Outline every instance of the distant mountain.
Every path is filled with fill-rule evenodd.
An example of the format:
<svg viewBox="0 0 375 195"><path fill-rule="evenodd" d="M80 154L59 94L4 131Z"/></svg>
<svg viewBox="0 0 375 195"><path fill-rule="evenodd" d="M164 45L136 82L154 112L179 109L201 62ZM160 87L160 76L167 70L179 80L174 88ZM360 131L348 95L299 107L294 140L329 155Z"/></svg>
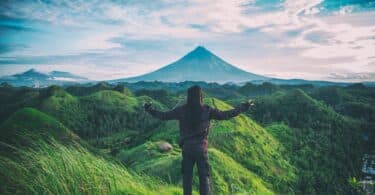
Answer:
<svg viewBox="0 0 375 195"><path fill-rule="evenodd" d="M126 82L130 83L143 82L152 82L156 81L161 82L178 83L186 81L201 82L207 82L226 83L243 85L248 82L256 84L261 84L264 82L268 82L280 85L300 85L309 84L317 86L333 86L331 85L345 86L353 84L352 82L340 82L317 80L289 79L283 79L267 77L242 70L230 64L214 54L202 46L199 46L184 56L180 59L155 71L138 76L108 81L108 82L113 83ZM362 82L368 86L375 86L374 82Z"/></svg>
<svg viewBox="0 0 375 195"><path fill-rule="evenodd" d="M43 73L39 72L34 69L30 69L25 72L18 74L8 76L0 77L0 83L6 83L10 84L14 86L18 86L39 87L45 87L51 85L61 85L79 83L83 83L91 81L86 78L72 74L68 72L57 71L53 71L48 73Z"/></svg>
<svg viewBox="0 0 375 195"><path fill-rule="evenodd" d="M203 47L199 46L189 53L174 63L170 64L150 73L134 77L122 79L115 80L110 82L127 82L150 81L175 82L192 81L199 81L223 83L232 82L238 82L253 81L266 80L270 78L248 72L247 72L232 65L222 59Z"/></svg>

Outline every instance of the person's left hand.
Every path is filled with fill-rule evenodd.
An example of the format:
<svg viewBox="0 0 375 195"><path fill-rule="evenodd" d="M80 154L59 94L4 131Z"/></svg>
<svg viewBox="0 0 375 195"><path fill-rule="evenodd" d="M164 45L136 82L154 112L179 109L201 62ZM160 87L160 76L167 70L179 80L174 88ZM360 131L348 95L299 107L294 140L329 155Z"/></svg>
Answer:
<svg viewBox="0 0 375 195"><path fill-rule="evenodd" d="M250 99L244 103L243 104L246 108L247 109L248 109L253 106L255 105L253 101L253 100Z"/></svg>

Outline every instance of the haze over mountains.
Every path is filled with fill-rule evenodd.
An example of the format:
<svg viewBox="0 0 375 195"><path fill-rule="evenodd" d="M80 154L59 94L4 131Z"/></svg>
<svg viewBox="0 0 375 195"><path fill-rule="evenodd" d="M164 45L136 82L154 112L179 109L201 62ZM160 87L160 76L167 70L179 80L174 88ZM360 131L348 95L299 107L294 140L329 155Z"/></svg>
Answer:
<svg viewBox="0 0 375 195"><path fill-rule="evenodd" d="M268 77L245 71L225 61L204 47L203 46L199 46L175 62L172 63L152 72L138 76L127 78L113 80L108 82L113 83L129 82L132 83L142 81L149 81L174 82L195 81L214 82L222 84L225 83L230 83L243 84L247 82L258 84L265 82L268 82L276 84L297 85L306 84L310 84L322 86L331 85L348 85L349 83L325 81L315 81L299 79L281 79ZM373 86L374 82L364 82L364 84Z"/></svg>
<svg viewBox="0 0 375 195"><path fill-rule="evenodd" d="M133 83L142 81L151 82L155 81L164 82L170 82L199 81L211 83L217 83L221 84L228 83L242 84L249 82L256 84L260 84L264 82L268 82L276 84L297 85L306 84L310 84L322 86L331 85L347 85L352 83L348 83L325 81L314 81L299 79L281 79L268 77L245 71L225 61L204 47L199 46L178 60L157 70L138 76L113 80L109 80L108 82L113 84L126 82ZM51 85L68 85L80 83L97 82L68 72L58 71L54 71L47 73L43 73L39 72L34 69L31 69L22 73L9 76L0 77L0 84L5 82L15 86L43 87ZM375 86L374 82L362 82L366 85L371 86Z"/></svg>

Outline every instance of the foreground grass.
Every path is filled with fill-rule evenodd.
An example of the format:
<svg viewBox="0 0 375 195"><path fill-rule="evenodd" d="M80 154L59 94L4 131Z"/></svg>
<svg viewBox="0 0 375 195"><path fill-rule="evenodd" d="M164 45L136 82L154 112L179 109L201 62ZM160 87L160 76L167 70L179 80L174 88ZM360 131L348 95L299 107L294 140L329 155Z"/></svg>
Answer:
<svg viewBox="0 0 375 195"><path fill-rule="evenodd" d="M268 195L275 194L270 187L268 183L264 181L257 175L247 169L226 154L214 148L210 148L208 154L209 158L212 187L214 194L255 194ZM160 151L158 144L162 142L149 142L127 150L121 150L117 158L119 159L133 170L139 173L144 173L153 177L157 177L166 182L177 185L182 185L181 160L180 149L174 147L171 151L167 152ZM193 188L199 189L198 174L195 166L193 181Z"/></svg>
<svg viewBox="0 0 375 195"><path fill-rule="evenodd" d="M142 175L138 175L130 172L123 166L115 162L111 162L101 157L95 156L82 147L64 146L53 141L52 145L40 141L38 149L11 149L16 151L16 155L4 155L0 156L0 181L1 185L0 190L0 194L182 194L181 189L167 185L155 179ZM4 147L4 142L1 147Z"/></svg>

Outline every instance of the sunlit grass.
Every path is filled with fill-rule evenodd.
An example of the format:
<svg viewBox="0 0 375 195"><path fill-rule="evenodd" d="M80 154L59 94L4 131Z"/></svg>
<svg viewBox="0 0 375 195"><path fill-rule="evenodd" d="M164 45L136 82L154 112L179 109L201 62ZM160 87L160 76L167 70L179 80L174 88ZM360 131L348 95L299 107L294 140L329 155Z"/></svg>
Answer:
<svg viewBox="0 0 375 195"><path fill-rule="evenodd" d="M138 175L131 172L119 163L109 161L101 157L93 155L85 149L79 146L65 146L53 141L52 145L42 141L39 141L37 149L16 149L16 155L8 156L0 156L1 193L8 194L105 194L181 194L181 189L167 185L156 179L143 175Z"/></svg>

